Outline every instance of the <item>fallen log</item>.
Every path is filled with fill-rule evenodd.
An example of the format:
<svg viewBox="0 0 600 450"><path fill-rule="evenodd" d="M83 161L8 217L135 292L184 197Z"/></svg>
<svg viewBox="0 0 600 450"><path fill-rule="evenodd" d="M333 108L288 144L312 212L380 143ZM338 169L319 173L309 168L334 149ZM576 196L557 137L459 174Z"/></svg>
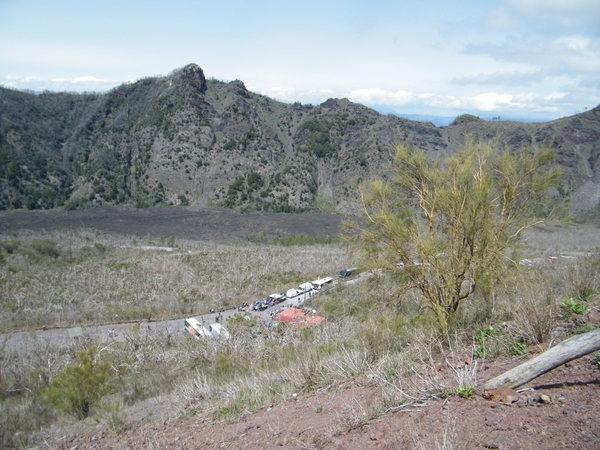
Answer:
<svg viewBox="0 0 600 450"><path fill-rule="evenodd" d="M504 387L513 389L518 387L563 364L591 353L600 349L600 329L599 329L580 335L575 336L567 340L524 363L486 382L483 389L491 389Z"/></svg>

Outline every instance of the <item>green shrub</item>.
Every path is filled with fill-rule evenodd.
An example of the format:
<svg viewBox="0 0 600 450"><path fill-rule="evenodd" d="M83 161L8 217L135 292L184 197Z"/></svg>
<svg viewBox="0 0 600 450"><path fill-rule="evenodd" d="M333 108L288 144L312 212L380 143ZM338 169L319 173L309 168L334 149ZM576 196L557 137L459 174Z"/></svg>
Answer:
<svg viewBox="0 0 600 450"><path fill-rule="evenodd" d="M179 204L182 206L189 206L189 201L185 195L181 194L178 195Z"/></svg>
<svg viewBox="0 0 600 450"><path fill-rule="evenodd" d="M465 399L469 399L473 398L475 394L475 390L473 386L465 384L462 384L456 387L456 394L460 397Z"/></svg>
<svg viewBox="0 0 600 450"><path fill-rule="evenodd" d="M111 391L110 379L111 364L107 361L99 361L96 345L91 345L77 353L77 361L65 367L52 381L44 393L44 398L57 409L61 410L79 419L87 418L94 407L98 405L103 396Z"/></svg>
<svg viewBox="0 0 600 450"><path fill-rule="evenodd" d="M509 354L512 356L521 356L529 353L529 349L527 345L523 342L516 342L511 345L509 349Z"/></svg>
<svg viewBox="0 0 600 450"><path fill-rule="evenodd" d="M563 299L561 303L561 308L563 311L563 313L567 319L571 317L572 314L576 314L580 315L585 314L587 308L585 305L571 297Z"/></svg>

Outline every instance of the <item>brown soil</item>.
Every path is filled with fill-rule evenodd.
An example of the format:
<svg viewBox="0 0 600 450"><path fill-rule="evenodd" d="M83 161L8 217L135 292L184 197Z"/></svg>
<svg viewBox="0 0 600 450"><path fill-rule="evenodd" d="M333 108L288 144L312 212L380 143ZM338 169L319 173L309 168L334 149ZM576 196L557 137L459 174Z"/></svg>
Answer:
<svg viewBox="0 0 600 450"><path fill-rule="evenodd" d="M164 406L158 401L144 405L145 417L140 417L118 436L96 427L86 431L82 429L56 439L52 445L62 449L104 448L127 449L158 448L186 449L207 448L238 449L404 449L600 449L600 369L592 354L557 368L522 387L527 390L509 395L502 393L487 401L479 391L474 398L464 399L454 395L444 400L432 398L419 400L369 420L369 414L373 407L381 403L381 389L367 379L359 379L328 392L300 395L276 406L265 405L258 411L232 421L216 421L195 417L164 420L159 417ZM522 362L526 356L507 360L499 360L483 368L479 374L480 379L487 380Z"/></svg>

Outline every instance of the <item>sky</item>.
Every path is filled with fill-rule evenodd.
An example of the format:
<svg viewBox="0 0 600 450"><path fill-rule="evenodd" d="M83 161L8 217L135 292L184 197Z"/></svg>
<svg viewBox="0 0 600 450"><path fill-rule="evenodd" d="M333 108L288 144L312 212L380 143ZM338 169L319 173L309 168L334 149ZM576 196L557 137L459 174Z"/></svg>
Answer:
<svg viewBox="0 0 600 450"><path fill-rule="evenodd" d="M600 104L600 0L417 0L275 0L185 0L114 0L94 1L72 0L0 0L0 86L37 91L104 92L118 85L151 76L163 76L192 62L200 65L206 77L226 81L241 80L249 90L283 101L317 105L330 98L346 98L386 113L453 117L467 112L485 118L513 119L542 122L583 112Z"/></svg>

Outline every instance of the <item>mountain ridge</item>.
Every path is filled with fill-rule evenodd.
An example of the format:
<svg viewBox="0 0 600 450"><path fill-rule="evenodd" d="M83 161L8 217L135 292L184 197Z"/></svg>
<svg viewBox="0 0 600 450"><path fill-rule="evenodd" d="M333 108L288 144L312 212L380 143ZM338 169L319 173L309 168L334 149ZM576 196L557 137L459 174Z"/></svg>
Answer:
<svg viewBox="0 0 600 450"><path fill-rule="evenodd" d="M401 141L425 150L432 156L446 154L460 148L467 133L515 151L546 145L556 150L556 163L563 167L563 181L558 191L574 215L596 214L600 200L600 107L550 122L528 123L509 121L487 121L471 115L461 115L444 127L382 113L345 99L329 99L319 105L288 104L248 91L241 80L226 82L207 78L197 64L190 64L163 77L150 77L119 86L104 94L32 93L0 88L0 209L82 208L110 204L143 207L165 204L192 204L218 206L247 211L300 212L306 211L351 212L356 206L358 182L384 174L394 143Z"/></svg>

